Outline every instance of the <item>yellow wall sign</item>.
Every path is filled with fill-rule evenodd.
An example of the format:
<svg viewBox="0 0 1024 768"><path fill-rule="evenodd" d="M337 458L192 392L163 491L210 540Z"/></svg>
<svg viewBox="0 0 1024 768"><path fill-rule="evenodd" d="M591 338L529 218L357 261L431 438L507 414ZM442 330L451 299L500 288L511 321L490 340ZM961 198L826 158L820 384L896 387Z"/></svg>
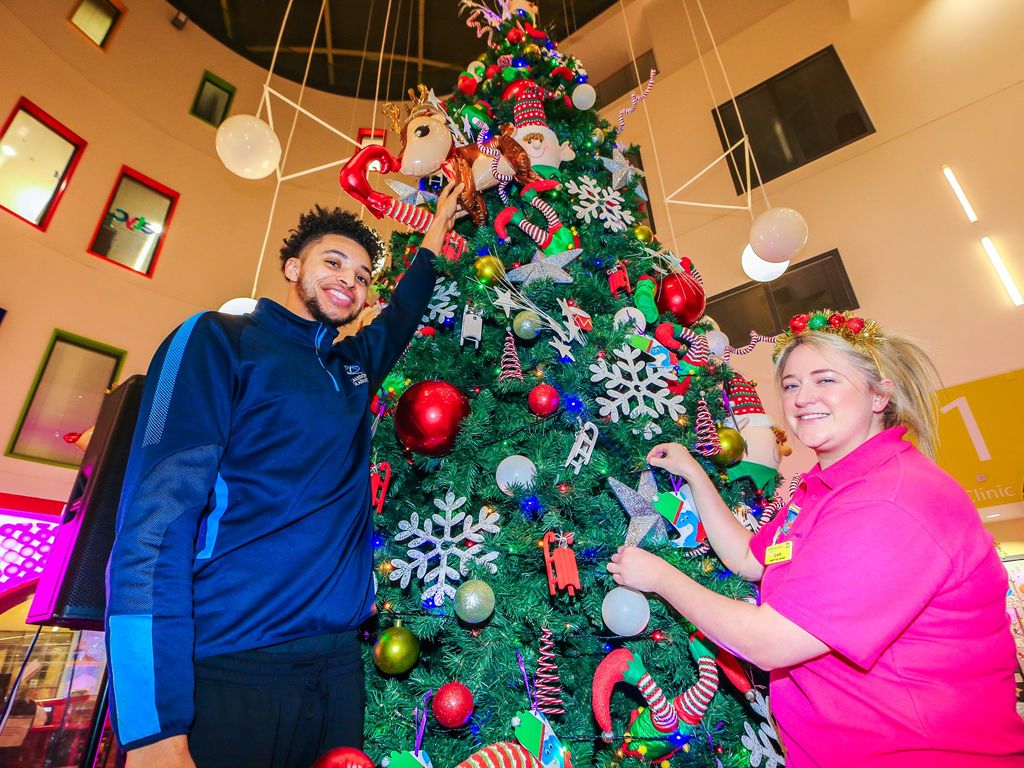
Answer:
<svg viewBox="0 0 1024 768"><path fill-rule="evenodd" d="M986 378L943 389L938 392L940 411L939 423L940 445L938 463L964 487L977 507L987 507L1024 501L1022 486L1024 482L1024 443L1022 439L1022 404L1024 400L1024 368L1016 371Z"/></svg>

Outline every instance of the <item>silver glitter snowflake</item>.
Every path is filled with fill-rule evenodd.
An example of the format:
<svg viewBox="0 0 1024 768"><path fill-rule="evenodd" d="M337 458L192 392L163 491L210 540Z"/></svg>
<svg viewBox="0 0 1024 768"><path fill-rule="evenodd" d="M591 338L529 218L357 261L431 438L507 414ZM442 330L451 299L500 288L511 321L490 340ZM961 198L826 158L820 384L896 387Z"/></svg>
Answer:
<svg viewBox="0 0 1024 768"><path fill-rule="evenodd" d="M602 187L591 177L584 175L579 178L579 183L575 179L566 183L567 190L578 198L578 202L572 206L578 219L588 223L594 220L600 220L606 229L617 232L623 231L635 222L632 212L622 206L624 201L622 194L614 189Z"/></svg>
<svg viewBox="0 0 1024 768"><path fill-rule="evenodd" d="M744 723L745 734L741 738L741 742L750 752L750 765L754 768L760 768L763 759L765 768L778 768L785 765L785 759L782 753L779 738L771 721L769 710L769 699L754 689L755 698L751 706L757 714L765 719L755 731L749 722Z"/></svg>
<svg viewBox="0 0 1024 768"><path fill-rule="evenodd" d="M424 602L431 600L439 607L446 599L455 597L456 589L452 584L468 574L469 566L473 564L481 566L492 574L497 572L496 560L500 552L484 550L485 533L496 534L501 530L497 523L499 516L491 507L482 507L476 520L459 509L468 501L465 497L456 498L450 489L443 499L434 499L434 505L445 514L434 513L424 517L421 524L419 513L414 511L408 521L399 521L395 542L406 542L408 560L392 559L391 581L399 581L402 588L406 588L414 575L428 587L420 595ZM456 566L450 563L450 559L456 559Z"/></svg>
<svg viewBox="0 0 1024 768"><path fill-rule="evenodd" d="M421 320L421 326L433 323L443 323L447 320L453 318L457 307L456 301L460 296L457 282L453 280L446 283L445 277L441 276L436 281L433 293L426 310Z"/></svg>
<svg viewBox="0 0 1024 768"><path fill-rule="evenodd" d="M633 419L645 416L653 417L667 415L674 420L685 413L682 396L670 394L667 389L669 372L665 369L648 366L641 351L627 344L614 350L615 363L611 366L606 359L601 359L590 366L592 382L604 381L607 397L597 397L596 401L600 406L599 413L615 422L619 420L620 415ZM652 430L648 440L659 430Z"/></svg>

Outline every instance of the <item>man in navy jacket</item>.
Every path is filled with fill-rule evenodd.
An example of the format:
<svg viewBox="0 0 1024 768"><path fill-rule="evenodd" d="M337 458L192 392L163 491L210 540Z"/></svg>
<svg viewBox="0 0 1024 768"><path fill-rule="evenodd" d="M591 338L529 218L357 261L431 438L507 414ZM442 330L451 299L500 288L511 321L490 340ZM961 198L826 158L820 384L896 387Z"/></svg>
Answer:
<svg viewBox="0 0 1024 768"><path fill-rule="evenodd" d="M370 399L410 341L435 287L433 261L451 228L459 189L448 187L439 196L436 219L386 307L372 324L335 345L339 327L355 320L365 302L381 241L352 214L318 208L304 215L281 249L282 270L289 285L284 307L264 297L246 317L207 312L192 316L163 342L151 364L124 484L108 575L107 641L111 668L113 718L119 742L128 750L128 767L310 766L319 754L339 745L361 746L364 692L356 629L374 611L369 474L371 431Z"/></svg>

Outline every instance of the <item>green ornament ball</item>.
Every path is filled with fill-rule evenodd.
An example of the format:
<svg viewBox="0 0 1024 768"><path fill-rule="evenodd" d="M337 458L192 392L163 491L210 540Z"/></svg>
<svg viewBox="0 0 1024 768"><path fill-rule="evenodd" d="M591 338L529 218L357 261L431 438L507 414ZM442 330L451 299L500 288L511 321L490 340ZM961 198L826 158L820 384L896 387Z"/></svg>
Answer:
<svg viewBox="0 0 1024 768"><path fill-rule="evenodd" d="M518 74L518 70L513 67L505 67L502 71L502 78L507 82L511 82L517 78Z"/></svg>
<svg viewBox="0 0 1024 768"><path fill-rule="evenodd" d="M513 332L520 338L524 340L531 340L538 336L541 330L541 319L538 314L530 310L523 310L514 317L512 325Z"/></svg>
<svg viewBox="0 0 1024 768"><path fill-rule="evenodd" d="M487 620L493 612L495 605L495 598L493 590L490 585L483 581L474 579L466 582L455 592L455 611L458 617L468 624L478 624Z"/></svg>
<svg viewBox="0 0 1024 768"><path fill-rule="evenodd" d="M420 643L417 637L409 630L402 625L401 621L396 621L394 625L383 632L378 639L373 650L374 662L381 672L391 675L400 675L410 670L417 662L420 650Z"/></svg>
<svg viewBox="0 0 1024 768"><path fill-rule="evenodd" d="M808 327L813 330L820 330L824 328L828 325L828 319L824 314L816 313L813 314L808 323Z"/></svg>

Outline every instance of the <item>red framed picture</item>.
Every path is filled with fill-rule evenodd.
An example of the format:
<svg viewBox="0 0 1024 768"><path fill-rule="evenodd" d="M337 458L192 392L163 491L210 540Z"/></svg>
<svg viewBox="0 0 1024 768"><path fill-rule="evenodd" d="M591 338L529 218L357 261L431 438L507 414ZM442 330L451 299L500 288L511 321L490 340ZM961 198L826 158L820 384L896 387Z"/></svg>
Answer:
<svg viewBox="0 0 1024 768"><path fill-rule="evenodd" d="M21 97L8 117L0 133L0 208L42 231L46 230L67 187L87 144L85 140L28 99Z"/></svg>
<svg viewBox="0 0 1024 768"><path fill-rule="evenodd" d="M357 140L362 147L370 145L385 145L386 137L386 129L382 128L373 129L364 127L358 128Z"/></svg>
<svg viewBox="0 0 1024 768"><path fill-rule="evenodd" d="M127 166L123 166L88 248L88 252L146 277L152 277L179 197L178 193L153 179Z"/></svg>

